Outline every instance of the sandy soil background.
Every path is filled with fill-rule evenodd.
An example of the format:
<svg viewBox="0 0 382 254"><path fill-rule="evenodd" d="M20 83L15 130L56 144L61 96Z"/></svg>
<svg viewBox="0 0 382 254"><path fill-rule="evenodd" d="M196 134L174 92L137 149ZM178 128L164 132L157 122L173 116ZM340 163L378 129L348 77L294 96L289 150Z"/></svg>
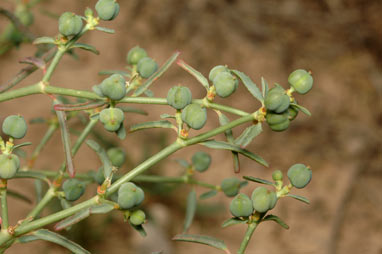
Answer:
<svg viewBox="0 0 382 254"><path fill-rule="evenodd" d="M94 46L101 51L100 56L78 50L79 60L66 56L60 64L52 80L53 85L88 90L103 79L96 74L103 69L123 69L126 64L125 55L132 46L141 45L161 64L176 50L182 51L180 57L206 75L214 65L224 64L247 73L258 85L262 76L271 84L278 82L286 87L289 73L298 68L311 69L314 77L314 87L308 95L297 97L298 101L312 112L312 118L300 114L285 133L274 133L264 124L264 132L249 146L250 150L264 157L272 167L266 169L242 157L240 177L246 175L269 178L273 169L287 170L292 164L299 162L310 165L313 171L313 180L307 188L295 192L312 200L309 206L293 200L283 199L274 211L289 224L291 230L285 230L273 223L260 225L249 245L247 253L319 253L382 253L381 137L382 49L382 3L378 1L350 0L320 1L286 0L276 1L227 0L223 1L193 0L187 1L167 0L157 1L120 1L121 11L117 20L102 24L117 31L114 35L93 31L80 40ZM171 242L171 237L181 232L185 199L189 190L187 186L167 196L150 193L144 205L151 217L147 226L149 236L144 240L126 224L122 223L122 216L116 212L109 216L94 216L73 229L72 238L94 253L149 253L160 250L166 253L221 253L211 248L192 244ZM229 216L228 205L230 200L220 195L200 203L201 210L189 232L211 235L224 240L232 251L237 250L245 231L243 224L222 230L219 225ZM124 172L175 139L172 132L155 130L131 134L121 145L129 153L131 161L123 168ZM30 31L37 35L53 36L57 34L57 21L42 13L60 14L64 11L82 12L86 6L93 7L96 1L68 1L46 0L34 9L35 22ZM50 100L47 96L37 95L0 103L0 121L10 114L22 114L28 120L38 116L51 117ZM152 88L156 97L165 97L169 88L179 83L191 87L194 99L204 96L202 87L179 67L173 66ZM34 46L26 44L18 50L13 50L0 57L0 84L7 82L22 66L17 61L34 53ZM223 151L211 151L213 162L211 169L199 178L218 185L222 179L233 175L230 153ZM57 169L64 158L59 133L56 133L36 163L36 169ZM173 159L190 158L193 152L204 147L195 146L175 154L151 171L175 176L182 171ZM236 93L227 99L216 101L249 111L258 109L259 105L241 86ZM68 253L55 245L38 242L25 245L17 244L6 253ZM78 170L83 172L100 167L98 159L87 147L83 147L75 159ZM170 107L137 105L151 112L148 117L128 115L128 124L158 119L160 113L171 113ZM9 202L11 222L15 223L29 212L32 206L11 198ZM16 189L33 199L34 193L33 181L11 181L10 188ZM36 145L46 129L45 125L31 125L25 140ZM40 80L42 73L38 71L17 86L22 87ZM207 129L219 125L215 114L210 113ZM242 192L250 194L257 185L250 183ZM12 8L12 2L2 0L0 7ZM0 31L6 26L7 20L0 16ZM83 125L75 119L70 125L78 129ZM97 127L104 136L118 142L114 137ZM239 134L244 127L233 131ZM86 195L94 194L94 187ZM33 147L26 150L30 156Z"/></svg>

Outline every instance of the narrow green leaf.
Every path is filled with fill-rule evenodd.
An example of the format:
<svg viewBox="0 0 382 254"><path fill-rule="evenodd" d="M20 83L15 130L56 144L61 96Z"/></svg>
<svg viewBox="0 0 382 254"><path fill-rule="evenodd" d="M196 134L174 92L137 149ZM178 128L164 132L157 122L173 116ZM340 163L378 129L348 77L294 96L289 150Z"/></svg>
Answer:
<svg viewBox="0 0 382 254"><path fill-rule="evenodd" d="M123 112L130 113L134 113L142 115L147 115L149 114L145 111L141 109L133 107L125 106L118 106L118 108L120 108Z"/></svg>
<svg viewBox="0 0 382 254"><path fill-rule="evenodd" d="M263 104L264 103L264 99L261 92L260 91L256 84L245 74L244 73L237 70L232 70L233 73L241 80L244 85L253 96Z"/></svg>
<svg viewBox="0 0 382 254"><path fill-rule="evenodd" d="M161 113L160 118L164 119L168 118L173 119L177 118L173 115L167 114L162 114Z"/></svg>
<svg viewBox="0 0 382 254"><path fill-rule="evenodd" d="M132 77L131 76L128 72L120 70L102 70L98 72L98 75L108 75L119 74L128 78Z"/></svg>
<svg viewBox="0 0 382 254"><path fill-rule="evenodd" d="M137 96L141 95L144 91L146 91L151 84L162 76L173 63L177 58L180 54L180 52L175 52L160 68L143 83L133 94L133 96Z"/></svg>
<svg viewBox="0 0 382 254"><path fill-rule="evenodd" d="M262 77L261 76L262 90L262 94L264 99L268 93L269 89L269 86L266 80Z"/></svg>
<svg viewBox="0 0 382 254"><path fill-rule="evenodd" d="M183 167L187 169L188 168L191 166L186 160L182 159L176 159L175 161Z"/></svg>
<svg viewBox="0 0 382 254"><path fill-rule="evenodd" d="M99 26L95 27L96 30L111 34L113 34L116 32L112 29L106 28L104 27L100 27Z"/></svg>
<svg viewBox="0 0 382 254"><path fill-rule="evenodd" d="M146 237L147 235L147 234L142 225L137 225L139 226L134 225L129 221L130 226L132 226L132 228L138 232L142 237Z"/></svg>
<svg viewBox="0 0 382 254"><path fill-rule="evenodd" d="M93 214L103 214L108 213L115 209L115 208L112 204L108 204L104 203L104 204L97 205L90 207L90 213Z"/></svg>
<svg viewBox="0 0 382 254"><path fill-rule="evenodd" d="M210 190L212 191L208 191L203 193L199 196L199 199L204 200L210 198L214 196L218 193L216 190Z"/></svg>
<svg viewBox="0 0 382 254"><path fill-rule="evenodd" d="M287 229L289 229L289 227L282 219L275 215L269 214L271 215L268 215L261 220L264 221L274 221L284 228Z"/></svg>
<svg viewBox="0 0 382 254"><path fill-rule="evenodd" d="M241 181L239 185L240 189L246 186L247 184L248 186L248 182L246 181Z"/></svg>
<svg viewBox="0 0 382 254"><path fill-rule="evenodd" d="M38 37L40 38L36 38L33 42L33 44L55 44L55 39L51 37Z"/></svg>
<svg viewBox="0 0 382 254"><path fill-rule="evenodd" d="M28 146L33 144L30 142L25 142L14 146L12 149L15 150L15 149L20 148L24 146Z"/></svg>
<svg viewBox="0 0 382 254"><path fill-rule="evenodd" d="M63 209L67 209L73 206L64 198L61 198L60 201L61 206Z"/></svg>
<svg viewBox="0 0 382 254"><path fill-rule="evenodd" d="M212 140L209 140L199 143L210 148L217 149L221 149L234 151L239 153L253 160L266 167L268 167L268 163L262 158L260 156L256 155L249 151L245 149L239 148L241 147L225 142Z"/></svg>
<svg viewBox="0 0 382 254"><path fill-rule="evenodd" d="M291 106L293 106L300 111L309 116L311 116L311 114L309 110L302 106L295 103L290 103Z"/></svg>
<svg viewBox="0 0 382 254"><path fill-rule="evenodd" d="M247 222L246 220L242 220L239 218L233 217L231 218L230 218L224 221L221 226L222 227L224 228L227 227L239 224L243 224Z"/></svg>
<svg viewBox="0 0 382 254"><path fill-rule="evenodd" d="M34 118L29 121L30 124L45 123L46 123L46 120L44 118L38 117L36 118Z"/></svg>
<svg viewBox="0 0 382 254"><path fill-rule="evenodd" d="M262 131L262 127L261 123L256 123L258 124L252 125L244 130L241 134L235 141L234 143L239 146L243 148L250 144L255 137L259 135Z"/></svg>
<svg viewBox="0 0 382 254"><path fill-rule="evenodd" d="M8 195L15 198L23 201L30 204L33 202L28 197L18 192L8 189L7 192Z"/></svg>
<svg viewBox="0 0 382 254"><path fill-rule="evenodd" d="M196 193L194 189L192 189L188 195L187 202L186 213L183 230L183 233L186 233L191 225L196 211L197 203L197 198Z"/></svg>
<svg viewBox="0 0 382 254"><path fill-rule="evenodd" d="M271 182L270 181L254 177L250 176L243 176L243 178L249 181L255 182L259 183L273 186L275 184Z"/></svg>
<svg viewBox="0 0 382 254"><path fill-rule="evenodd" d="M305 203L307 204L311 204L310 203L309 199L306 198L302 196L292 194L288 194L285 196L290 197Z"/></svg>
<svg viewBox="0 0 382 254"><path fill-rule="evenodd" d="M97 153L100 159L103 164L104 176L106 178L111 176L112 170L112 165L106 152L98 143L93 140L88 140L87 139L86 144Z"/></svg>
<svg viewBox="0 0 382 254"><path fill-rule="evenodd" d="M154 97L154 92L148 89L144 91L144 93L146 96L151 98Z"/></svg>
<svg viewBox="0 0 382 254"><path fill-rule="evenodd" d="M43 189L42 182L40 179L36 179L34 182L35 191L36 197L36 203L39 203L41 201L42 197L42 193Z"/></svg>
<svg viewBox="0 0 382 254"><path fill-rule="evenodd" d="M124 140L126 137L126 130L124 126L124 125L123 121L122 124L121 124L119 129L116 132L117 135L120 140Z"/></svg>
<svg viewBox="0 0 382 254"><path fill-rule="evenodd" d="M145 129L154 128L176 128L172 123L166 120L162 120L158 121L152 121L136 124L131 126L130 128L130 132L132 132Z"/></svg>
<svg viewBox="0 0 382 254"><path fill-rule="evenodd" d="M79 245L61 235L45 229L41 229L31 233L30 235L23 236L19 238L19 242L24 243L25 243L36 240L43 240L58 244L74 253L75 254L90 254L90 252L86 250L82 247Z"/></svg>
<svg viewBox="0 0 382 254"><path fill-rule="evenodd" d="M222 250L226 252L227 254L230 253L226 245L222 240L209 236L199 235L183 234L179 234L175 236L174 236L172 240L179 241L191 242L196 243L203 244Z"/></svg>
<svg viewBox="0 0 382 254"><path fill-rule="evenodd" d="M179 60L177 63L178 65L190 74L201 84L202 84L207 91L209 90L209 84L207 78L203 76L200 72L196 70L192 67L184 62L183 60Z"/></svg>
<svg viewBox="0 0 382 254"><path fill-rule="evenodd" d="M54 228L57 231L59 231L75 224L85 219L90 216L90 208L85 208L87 209L82 210L75 214L63 220L62 220L55 225Z"/></svg>
<svg viewBox="0 0 382 254"><path fill-rule="evenodd" d="M76 43L70 48L78 48L89 51L97 55L99 55L99 52L94 46L83 43Z"/></svg>

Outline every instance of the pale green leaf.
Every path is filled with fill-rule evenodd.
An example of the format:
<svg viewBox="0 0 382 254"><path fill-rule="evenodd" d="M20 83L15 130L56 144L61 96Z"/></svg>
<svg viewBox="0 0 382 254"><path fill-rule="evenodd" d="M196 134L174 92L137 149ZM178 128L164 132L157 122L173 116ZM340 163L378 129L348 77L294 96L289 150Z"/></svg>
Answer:
<svg viewBox="0 0 382 254"><path fill-rule="evenodd" d="M152 121L136 124L132 125L130 128L130 132L132 132L145 129L154 128L175 128L175 126L170 122L166 120L161 120L159 121Z"/></svg>
<svg viewBox="0 0 382 254"><path fill-rule="evenodd" d="M209 90L209 84L207 78L204 77L200 72L196 70L192 67L184 62L183 60L180 60L176 63L186 71L192 75L200 84L202 84L207 91Z"/></svg>
<svg viewBox="0 0 382 254"><path fill-rule="evenodd" d="M284 228L287 229L289 229L289 226L282 220L278 216L270 214L271 215L268 215L261 220L264 221L274 221Z"/></svg>
<svg viewBox="0 0 382 254"><path fill-rule="evenodd" d="M241 220L240 218L232 217L234 218L230 218L224 221L221 226L224 228L227 227L239 224L243 224L247 222L246 220Z"/></svg>
<svg viewBox="0 0 382 254"><path fill-rule="evenodd" d="M244 85L253 96L257 99L263 104L264 103L264 99L261 92L260 91L256 84L245 74L244 73L237 70L232 70L233 73L241 80Z"/></svg>
<svg viewBox="0 0 382 254"><path fill-rule="evenodd" d="M290 105L294 107L298 110L309 116L311 116L311 114L309 110L302 106L295 103L290 103Z"/></svg>
<svg viewBox="0 0 382 254"><path fill-rule="evenodd" d="M197 203L197 198L196 193L194 189L192 189L188 195L187 200L186 214L183 229L183 233L187 232L192 223L196 211Z"/></svg>
<svg viewBox="0 0 382 254"><path fill-rule="evenodd" d="M258 136L262 131L262 127L261 123L258 123L256 124L246 128L241 134L235 141L234 143L239 146L243 148L250 144L254 138Z"/></svg>
<svg viewBox="0 0 382 254"><path fill-rule="evenodd" d="M286 196L290 197L305 203L308 204L310 204L310 201L306 198L302 196L291 194L287 194Z"/></svg>
<svg viewBox="0 0 382 254"><path fill-rule="evenodd" d="M70 48L78 48L89 51L97 55L99 55L99 52L94 46L83 43L76 43Z"/></svg>
<svg viewBox="0 0 382 254"><path fill-rule="evenodd" d="M183 234L179 234L175 236L174 236L172 240L179 241L191 242L196 243L203 244L222 250L226 252L226 253L230 253L226 245L222 240L209 236L199 235Z"/></svg>
<svg viewBox="0 0 382 254"><path fill-rule="evenodd" d="M243 176L243 178L249 181L255 182L259 183L273 186L275 184L271 182L270 181L254 177L250 176Z"/></svg>

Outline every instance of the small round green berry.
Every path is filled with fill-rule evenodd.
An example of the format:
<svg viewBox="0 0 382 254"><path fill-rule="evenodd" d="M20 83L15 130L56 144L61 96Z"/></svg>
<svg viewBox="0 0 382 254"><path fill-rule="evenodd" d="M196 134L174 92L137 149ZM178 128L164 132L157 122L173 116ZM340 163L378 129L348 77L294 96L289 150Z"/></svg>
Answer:
<svg viewBox="0 0 382 254"><path fill-rule="evenodd" d="M283 174L281 170L275 170L272 174L272 179L275 181L282 181L283 179Z"/></svg>
<svg viewBox="0 0 382 254"><path fill-rule="evenodd" d="M34 21L34 17L32 13L27 9L25 5L18 5L16 8L15 12L15 16L19 19L22 24L26 26L30 26L33 22Z"/></svg>
<svg viewBox="0 0 382 254"><path fill-rule="evenodd" d="M113 166L118 167L120 167L125 163L126 159L126 154L122 148L119 148L115 147L107 150L107 154Z"/></svg>
<svg viewBox="0 0 382 254"><path fill-rule="evenodd" d="M128 192L130 191L122 192L119 191L118 193L118 197L117 201L121 209L129 209L134 207L136 202L136 196L134 192Z"/></svg>
<svg viewBox="0 0 382 254"><path fill-rule="evenodd" d="M280 132L282 131L286 131L284 130L288 129L290 123L289 119L286 121L278 124L270 125L268 126L274 131Z"/></svg>
<svg viewBox="0 0 382 254"><path fill-rule="evenodd" d="M65 195L65 199L69 201L75 201L79 199L83 194L85 190L85 184L79 180L77 179L69 179L65 181L62 187Z"/></svg>
<svg viewBox="0 0 382 254"><path fill-rule="evenodd" d="M16 155L12 154L0 154L0 178L3 179L9 179L15 176L20 166L20 162L18 157Z"/></svg>
<svg viewBox="0 0 382 254"><path fill-rule="evenodd" d="M19 139L23 138L26 134L27 130L27 125L25 120L22 116L18 115L13 115L9 116L3 121L2 128L3 133L14 138Z"/></svg>
<svg viewBox="0 0 382 254"><path fill-rule="evenodd" d="M143 57L145 58L140 59L137 66L137 70L140 76L144 78L149 78L153 73L157 71L158 67L158 65L152 58L148 57Z"/></svg>
<svg viewBox="0 0 382 254"><path fill-rule="evenodd" d="M136 206L140 205L143 201L145 196L144 193L144 191L139 187L138 186L135 192L136 200L136 204L135 204Z"/></svg>
<svg viewBox="0 0 382 254"><path fill-rule="evenodd" d="M294 120L297 116L298 115L298 111L294 106L290 106L288 109L288 117L290 121Z"/></svg>
<svg viewBox="0 0 382 254"><path fill-rule="evenodd" d="M264 187L258 187L253 191L252 196L252 200L253 206L256 211L260 213L263 213L269 210L270 208L272 199L270 195L269 194L270 192Z"/></svg>
<svg viewBox="0 0 382 254"><path fill-rule="evenodd" d="M287 175L292 185L297 188L304 188L310 182L312 177L312 173L311 169L303 164L296 164L289 168Z"/></svg>
<svg viewBox="0 0 382 254"><path fill-rule="evenodd" d="M65 12L60 16L59 21L59 31L62 35L67 36L72 36L76 35L81 32L83 24L82 21L81 17L71 12Z"/></svg>
<svg viewBox="0 0 382 254"><path fill-rule="evenodd" d="M238 194L240 187L240 185L241 181L237 178L227 178L223 180L220 186L225 195L229 197L232 197Z"/></svg>
<svg viewBox="0 0 382 254"><path fill-rule="evenodd" d="M232 200L230 204L230 208L231 214L235 217L245 217L250 216L253 212L253 207L252 202L248 196L244 194L240 193L242 194L239 194Z"/></svg>
<svg viewBox="0 0 382 254"><path fill-rule="evenodd" d="M276 205L278 198L277 199L277 194L275 192L271 191L269 194L270 199L270 203L269 210L273 209Z"/></svg>
<svg viewBox="0 0 382 254"><path fill-rule="evenodd" d="M207 120L207 113L206 109L197 104L188 104L183 110L181 116L182 120L191 128L197 130L201 129L205 124Z"/></svg>
<svg viewBox="0 0 382 254"><path fill-rule="evenodd" d="M140 46L135 46L137 47L134 47L128 52L126 60L127 60L128 64L132 65L136 65L141 59L147 57L147 53L144 49L139 47Z"/></svg>
<svg viewBox="0 0 382 254"><path fill-rule="evenodd" d="M169 89L167 96L167 103L171 106L176 109L182 109L192 102L192 94L189 88L187 87L179 86L175 86Z"/></svg>
<svg viewBox="0 0 382 254"><path fill-rule="evenodd" d="M229 72L229 70L226 66L220 65L213 67L210 72L209 75L209 80L212 82L219 73L224 72Z"/></svg>
<svg viewBox="0 0 382 254"><path fill-rule="evenodd" d="M103 109L100 113L100 120L104 125L105 129L111 132L113 132L117 131L120 127L124 119L124 115L122 110L118 108L106 108L108 109Z"/></svg>
<svg viewBox="0 0 382 254"><path fill-rule="evenodd" d="M118 3L114 0L99 0L95 6L95 8L99 17L103 20L108 21L115 19L119 12L120 8Z"/></svg>
<svg viewBox="0 0 382 254"><path fill-rule="evenodd" d="M270 125L279 124L284 122L288 120L289 116L289 113L287 112L285 112L281 114L279 114L268 111L266 115L266 122Z"/></svg>
<svg viewBox="0 0 382 254"><path fill-rule="evenodd" d="M211 157L209 154L202 151L197 151L192 157L192 163L196 171L202 172L206 171L209 167L211 163Z"/></svg>
<svg viewBox="0 0 382 254"><path fill-rule="evenodd" d="M213 80L213 84L215 87L217 95L218 95L223 98L230 96L237 89L238 85L238 81L236 77L234 76L229 72L219 72Z"/></svg>
<svg viewBox="0 0 382 254"><path fill-rule="evenodd" d="M113 100L120 100L125 97L126 93L126 82L123 76L119 74L114 74L109 77L103 80L99 87L100 88L103 95Z"/></svg>
<svg viewBox="0 0 382 254"><path fill-rule="evenodd" d="M290 104L290 99L286 92L282 87L278 86L275 87L271 89L270 89L265 98L264 103L267 110L273 111L277 113L281 113L287 110Z"/></svg>
<svg viewBox="0 0 382 254"><path fill-rule="evenodd" d="M299 69L294 71L289 75L288 80L289 84L300 94L305 94L310 91L313 85L313 79L310 73L305 70L301 69Z"/></svg>
<svg viewBox="0 0 382 254"><path fill-rule="evenodd" d="M138 226L144 223L146 218L146 217L145 213L141 210L134 210L136 211L132 212L129 218L130 223L136 226Z"/></svg>

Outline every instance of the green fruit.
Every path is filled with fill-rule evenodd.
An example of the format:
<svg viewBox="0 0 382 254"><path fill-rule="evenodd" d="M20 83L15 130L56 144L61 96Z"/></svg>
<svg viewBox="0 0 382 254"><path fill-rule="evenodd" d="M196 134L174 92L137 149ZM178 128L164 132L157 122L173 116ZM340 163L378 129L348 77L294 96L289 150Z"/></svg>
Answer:
<svg viewBox="0 0 382 254"><path fill-rule="evenodd" d="M277 113L281 113L287 110L290 104L290 97L288 96L283 88L279 86L277 86L271 89L270 89L265 98L264 103L267 110L273 111Z"/></svg>
<svg viewBox="0 0 382 254"><path fill-rule="evenodd" d="M274 131L282 131L286 130L289 126L290 122L289 118L289 114L288 111L285 112L281 114L280 114L269 112L267 112L266 119L267 122L270 128Z"/></svg>
<svg viewBox="0 0 382 254"><path fill-rule="evenodd" d="M289 168L287 175L292 185L297 188L304 188L311 180L312 176L312 172L310 168L305 166L304 164L296 164Z"/></svg>
<svg viewBox="0 0 382 254"><path fill-rule="evenodd" d="M103 109L100 113L100 120L104 125L105 129L111 132L113 132L117 131L120 127L124 119L124 115L122 110L118 108L106 108L108 109Z"/></svg>
<svg viewBox="0 0 382 254"><path fill-rule="evenodd" d="M15 16L19 19L22 24L26 26L30 26L33 23L34 19L33 14L23 5L18 5L16 8L15 12Z"/></svg>
<svg viewBox="0 0 382 254"><path fill-rule="evenodd" d="M270 125L268 126L274 131L280 132L282 131L286 131L284 130L288 129L290 122L289 120L286 121L278 124Z"/></svg>
<svg viewBox="0 0 382 254"><path fill-rule="evenodd" d="M143 57L145 58L140 59L137 66L137 70L140 76L144 78L148 78L158 69L158 65L157 64L152 58L148 57Z"/></svg>
<svg viewBox="0 0 382 254"><path fill-rule="evenodd" d="M231 214L236 217L246 217L251 215L253 211L253 207L252 202L248 196L244 194L239 194L231 201L230 208Z"/></svg>
<svg viewBox="0 0 382 254"><path fill-rule="evenodd" d="M141 59L147 57L147 55L146 51L138 46L131 48L127 55L127 60L128 64L132 65L136 65Z"/></svg>
<svg viewBox="0 0 382 254"><path fill-rule="evenodd" d="M276 193L272 191L272 192L269 193L270 199L270 203L269 210L273 209L274 208L276 204L278 199L277 200L277 195Z"/></svg>
<svg viewBox="0 0 382 254"><path fill-rule="evenodd" d="M202 151L197 151L192 157L192 163L196 171L202 172L206 171L209 167L211 163L211 157L209 154Z"/></svg>
<svg viewBox="0 0 382 254"><path fill-rule="evenodd" d="M218 95L223 98L230 96L237 89L238 85L238 80L231 73L227 72L219 72L213 80L213 84L215 87L217 95Z"/></svg>
<svg viewBox="0 0 382 254"><path fill-rule="evenodd" d="M167 103L171 106L176 109L182 109L192 102L192 94L189 88L181 86L174 86L168 91L167 98Z"/></svg>
<svg viewBox="0 0 382 254"><path fill-rule="evenodd" d="M114 147L107 150L107 154L113 166L118 167L120 167L124 164L126 160L126 155L123 149L121 148Z"/></svg>
<svg viewBox="0 0 382 254"><path fill-rule="evenodd" d="M59 31L62 35L67 36L72 36L76 35L81 32L83 24L82 21L81 17L71 12L65 12L60 16L59 21Z"/></svg>
<svg viewBox="0 0 382 254"><path fill-rule="evenodd" d="M118 203L122 209L129 209L142 203L144 199L144 193L142 189L134 184L134 183L129 182L127 183L122 184L118 191Z"/></svg>
<svg viewBox="0 0 382 254"><path fill-rule="evenodd" d="M229 70L226 66L220 65L218 65L211 69L210 73L209 74L209 80L212 82L219 73L224 72L229 72Z"/></svg>
<svg viewBox="0 0 382 254"><path fill-rule="evenodd" d="M119 205L121 209L129 209L134 207L136 202L136 196L134 192L118 192L118 198L117 200Z"/></svg>
<svg viewBox="0 0 382 254"><path fill-rule="evenodd" d="M191 128L197 130L201 129L205 124L207 120L207 113L206 109L197 104L188 104L183 110L181 116L182 120Z"/></svg>
<svg viewBox="0 0 382 254"><path fill-rule="evenodd" d="M283 175L282 171L278 170L275 170L272 174L272 179L275 181L282 181L283 179Z"/></svg>
<svg viewBox="0 0 382 254"><path fill-rule="evenodd" d="M126 93L126 82L123 76L119 74L114 74L109 77L102 81L102 82L99 86L103 95L113 100L120 100L125 97Z"/></svg>
<svg viewBox="0 0 382 254"><path fill-rule="evenodd" d="M305 94L310 91L313 85L313 79L310 73L305 70L301 69L299 69L294 71L289 75L288 80L289 84L300 94Z"/></svg>
<svg viewBox="0 0 382 254"><path fill-rule="evenodd" d="M26 135L27 129L27 125L25 120L22 116L18 115L12 115L7 117L6 117L4 121L3 120L2 129L3 133L17 139L21 139L22 138Z"/></svg>
<svg viewBox="0 0 382 254"><path fill-rule="evenodd" d="M144 223L146 218L145 213L141 210L134 210L136 211L132 212L129 218L130 223L136 226L138 226Z"/></svg>
<svg viewBox="0 0 382 254"><path fill-rule="evenodd" d="M85 190L85 184L79 180L77 179L69 179L65 181L62 187L65 195L66 200L71 201L75 201L80 198L83 194Z"/></svg>
<svg viewBox="0 0 382 254"><path fill-rule="evenodd" d="M235 178L227 178L223 180L221 184L221 188L225 195L229 197L232 197L238 194L240 188L240 184L241 182L239 179Z"/></svg>
<svg viewBox="0 0 382 254"><path fill-rule="evenodd" d="M290 121L294 120L297 116L298 115L298 111L294 106L290 106L288 109L288 117Z"/></svg>
<svg viewBox="0 0 382 254"><path fill-rule="evenodd" d="M263 213L273 208L275 205L277 201L277 197L275 193L266 189L265 187L257 187L253 192L251 197L252 199L253 206L256 211L260 213Z"/></svg>
<svg viewBox="0 0 382 254"><path fill-rule="evenodd" d="M95 8L100 19L107 21L109 21L115 19L119 12L120 8L118 3L114 0L99 0L95 6Z"/></svg>
<svg viewBox="0 0 382 254"><path fill-rule="evenodd" d="M0 154L0 178L3 179L9 179L15 176L20 166L20 162L18 157L16 155L12 154Z"/></svg>

